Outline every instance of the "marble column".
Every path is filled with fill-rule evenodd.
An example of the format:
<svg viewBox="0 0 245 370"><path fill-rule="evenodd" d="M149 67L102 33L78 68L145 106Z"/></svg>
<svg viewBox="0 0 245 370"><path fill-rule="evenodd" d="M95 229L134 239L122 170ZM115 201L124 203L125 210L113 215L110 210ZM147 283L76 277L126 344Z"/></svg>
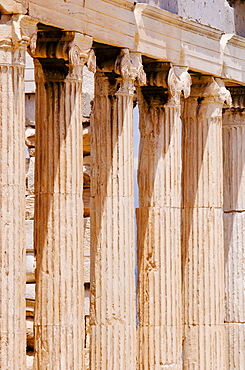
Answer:
<svg viewBox="0 0 245 370"><path fill-rule="evenodd" d="M24 79L25 58L27 46L30 40L31 32L35 32L35 23L28 17L17 15L12 16L1 14L0 35L1 40L0 51L0 205L0 312L0 367L4 370L24 370L26 361L25 314L25 222L25 138L24 134L25 126Z"/></svg>
<svg viewBox="0 0 245 370"><path fill-rule="evenodd" d="M134 82L136 78L144 84L144 75L140 55L136 53L131 53L126 49L122 49L120 55L115 62L114 73L108 74L100 71L96 72L94 111L91 126L91 159L92 163L91 184L91 370L108 369L119 370L131 370L136 368L136 322L135 287L134 203L133 170L134 165L133 144L133 108Z"/></svg>
<svg viewBox="0 0 245 370"><path fill-rule="evenodd" d="M44 32L38 32L37 47L34 54L35 60L36 95L36 151L34 243L36 254L36 281L35 330L35 369L83 370L84 327L83 301L83 203L82 199L83 185L83 179L82 160L83 156L82 137L82 69L86 54L82 51L91 48L91 38L72 32Z"/></svg>
<svg viewBox="0 0 245 370"><path fill-rule="evenodd" d="M241 100L244 95L244 88L232 88L231 91L233 95L233 107L230 109L226 109L223 115L223 148L224 170L224 234L225 256L225 322L228 358L228 370L245 369L245 150L244 146L245 134L245 117L244 100L242 106L238 105L235 109L237 99Z"/></svg>
<svg viewBox="0 0 245 370"><path fill-rule="evenodd" d="M139 165L138 169L139 207L137 211L138 253L138 307L139 311L138 344L139 369L159 370L163 369L182 369L181 355L182 351L181 284L181 123L180 119L181 111L181 92L184 91L185 97L189 96L191 79L185 67L167 67L164 77L164 70L154 73L154 79L151 78L153 73L149 76L148 83L155 86L142 87L139 98L140 130ZM164 81L168 72L168 84Z"/></svg>
<svg viewBox="0 0 245 370"><path fill-rule="evenodd" d="M222 148L222 110L224 101L230 102L231 98L222 81L211 77L196 77L193 81L193 86L190 97L186 100L183 124L183 189L182 246L183 296L183 317L184 327L183 350L183 359L184 369L213 370L226 368L226 356L224 318L224 250L223 227L223 171Z"/></svg>

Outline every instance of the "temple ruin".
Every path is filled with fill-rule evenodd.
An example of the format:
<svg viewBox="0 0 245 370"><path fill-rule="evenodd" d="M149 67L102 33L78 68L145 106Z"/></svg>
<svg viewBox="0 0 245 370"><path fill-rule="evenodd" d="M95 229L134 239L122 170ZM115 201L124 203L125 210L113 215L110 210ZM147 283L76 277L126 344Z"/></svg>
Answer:
<svg viewBox="0 0 245 370"><path fill-rule="evenodd" d="M0 370L245 370L245 144L245 6L245 0L0 0L0 299ZM138 154L133 153L137 149L136 130L139 134Z"/></svg>

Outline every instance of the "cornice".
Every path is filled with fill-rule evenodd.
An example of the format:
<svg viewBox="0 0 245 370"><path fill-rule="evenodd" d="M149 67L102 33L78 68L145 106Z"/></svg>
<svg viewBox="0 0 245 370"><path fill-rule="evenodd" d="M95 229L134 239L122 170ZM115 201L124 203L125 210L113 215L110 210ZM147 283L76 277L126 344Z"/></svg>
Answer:
<svg viewBox="0 0 245 370"><path fill-rule="evenodd" d="M134 2L134 0L106 0L106 2L111 3L113 5L122 7L126 9L129 9L133 11L134 7L135 7Z"/></svg>
<svg viewBox="0 0 245 370"><path fill-rule="evenodd" d="M193 20L182 17L178 15L162 9L147 4L137 3L134 10L135 14L139 13L144 16L151 18L155 20L162 21L166 24L177 27L183 30L191 31L197 34L201 34L206 36L215 40L220 40L222 33L220 30L204 25ZM136 14L136 23L139 28L143 26L137 22L138 18Z"/></svg>
<svg viewBox="0 0 245 370"><path fill-rule="evenodd" d="M234 34L230 39L227 44L228 45L229 45L240 48L244 50L245 48L245 38Z"/></svg>

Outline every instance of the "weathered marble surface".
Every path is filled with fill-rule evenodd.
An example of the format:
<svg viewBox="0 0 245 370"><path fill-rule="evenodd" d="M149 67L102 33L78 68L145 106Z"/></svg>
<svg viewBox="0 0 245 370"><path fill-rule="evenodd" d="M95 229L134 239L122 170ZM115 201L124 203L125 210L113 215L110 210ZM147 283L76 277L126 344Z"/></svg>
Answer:
<svg viewBox="0 0 245 370"><path fill-rule="evenodd" d="M25 247L25 165L24 136L25 125L24 75L26 48L30 40L30 33L36 26L28 17L17 15L2 15L0 23L0 37L1 41L0 50L0 153L0 258L0 369L25 370ZM16 4L16 12L20 8ZM6 3L6 8L10 4Z"/></svg>
<svg viewBox="0 0 245 370"><path fill-rule="evenodd" d="M138 353L139 369L182 369L182 308L181 285L181 172L182 165L181 154L181 92L185 90L185 97L188 97L190 91L191 79L187 72L187 68L175 67L167 71L168 79L152 89L151 86L143 87L139 93L140 135L138 178L139 194L139 209L137 209L138 255L138 309L139 313L138 340ZM156 85L164 74L164 70L157 73L153 72L154 78L151 85ZM163 94L163 87L168 87L168 94Z"/></svg>
<svg viewBox="0 0 245 370"><path fill-rule="evenodd" d="M233 109L226 109L223 118L223 149L224 171L224 213L225 267L225 323L227 343L227 357L228 361L227 366L228 370L239 369L245 368L245 250L244 246L245 238L245 197L244 193L245 187L244 144L245 132L245 120L244 109ZM239 92L242 93L243 89Z"/></svg>
<svg viewBox="0 0 245 370"><path fill-rule="evenodd" d="M223 169L222 146L222 110L224 102L231 103L229 92L225 88L223 82L212 77L203 77L194 79L191 94L185 103L185 113L183 119L183 185L182 244L183 318L184 331L183 352L183 363L184 369L208 369L213 370L226 368L226 357L224 319L224 251L223 228Z"/></svg>
<svg viewBox="0 0 245 370"><path fill-rule="evenodd" d="M35 313L35 368L70 369L82 369L84 361L83 353L85 328L84 323L83 228L83 203L82 199L83 189L82 145L82 71L84 59L80 57L80 53L86 56L80 45L85 46L85 50L91 47L91 39L81 35L61 33L58 39L55 33L51 34L43 32L39 38L35 54L35 69L37 87L36 92L37 105L36 110L36 147L35 200L35 226L34 230L36 255L36 290ZM62 48L63 54L61 60L48 58L50 38L59 50L60 37L68 38L67 49ZM65 61L69 62L67 68ZM56 61L57 67L53 69Z"/></svg>

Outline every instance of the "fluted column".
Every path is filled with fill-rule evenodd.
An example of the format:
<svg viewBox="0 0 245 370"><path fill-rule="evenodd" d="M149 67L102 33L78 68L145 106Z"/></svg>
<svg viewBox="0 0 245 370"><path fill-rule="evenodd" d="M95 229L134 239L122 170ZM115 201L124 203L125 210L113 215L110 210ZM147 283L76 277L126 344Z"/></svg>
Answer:
<svg viewBox="0 0 245 370"><path fill-rule="evenodd" d="M183 353L184 369L213 370L226 368L226 359L224 316L224 251L222 206L223 208L223 172L222 149L222 109L224 101L230 102L230 96L221 80L210 77L203 77L194 79L191 95L186 101L183 125L183 212L182 227L183 231L182 260L183 277L184 333L184 344Z"/></svg>
<svg viewBox="0 0 245 370"><path fill-rule="evenodd" d="M84 325L83 304L83 209L82 194L83 190L82 153L82 68L85 55L82 50L87 50L91 45L90 39L76 33L68 32L39 32L35 54L36 98L36 161L35 184L35 213L34 242L36 254L36 287L35 324L35 369L83 370Z"/></svg>
<svg viewBox="0 0 245 370"><path fill-rule="evenodd" d="M114 75L109 76L101 72L96 72L94 111L91 129L91 157L92 161L91 186L91 325L91 370L97 370L101 369L126 370L136 369L136 327L135 282L134 205L133 170L133 108L134 80L145 78L138 53L131 53L126 49L122 49L120 55L116 61L114 71L122 77Z"/></svg>
<svg viewBox="0 0 245 370"><path fill-rule="evenodd" d="M244 146L245 134L245 114L244 105L241 107L226 109L223 115L223 148L224 170L224 227L225 261L225 322L228 358L228 364L227 368L230 370L237 369L241 370L245 368L245 268L244 270L245 262L245 150ZM244 88L232 88L233 103L236 104L236 98L240 98L244 92Z"/></svg>
<svg viewBox="0 0 245 370"><path fill-rule="evenodd" d="M1 14L0 37L1 41L0 48L0 369L5 370L25 370L25 350L26 346L25 329L25 225L25 165L24 132L25 126L24 93L24 74L26 49L30 39L31 33L26 34L25 27L29 28L30 32L35 30L35 23L28 18L21 15L10 16Z"/></svg>
<svg viewBox="0 0 245 370"><path fill-rule="evenodd" d="M142 87L139 102L140 124L140 140L138 178L139 194L139 208L137 212L138 252L138 301L139 311L138 344L139 370L182 369L182 362L181 355L182 351L181 288L181 124L180 120L181 108L180 101L181 91L184 90L186 98L189 94L191 79L187 72L187 68L174 66L169 70L168 75L169 98L163 91L162 87L167 88L163 71L155 73L155 78L152 82L151 73L147 82L155 87Z"/></svg>

